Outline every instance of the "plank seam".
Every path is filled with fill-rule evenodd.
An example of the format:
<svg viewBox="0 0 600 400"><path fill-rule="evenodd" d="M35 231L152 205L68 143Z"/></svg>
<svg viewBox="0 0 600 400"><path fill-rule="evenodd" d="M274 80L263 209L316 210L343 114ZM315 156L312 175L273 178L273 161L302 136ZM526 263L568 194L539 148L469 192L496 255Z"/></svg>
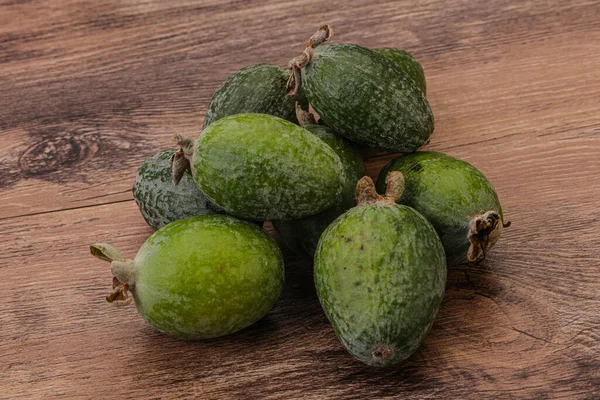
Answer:
<svg viewBox="0 0 600 400"><path fill-rule="evenodd" d="M102 206L127 202L134 201L134 199L127 199L123 200L119 200L98 204L85 205L76 207L65 208L61 209L53 210L42 211L33 213L25 214L18 215L0 218L0 222L1 221L12 219L25 217L36 216L40 215L60 212L65 211L69 211L87 208Z"/></svg>

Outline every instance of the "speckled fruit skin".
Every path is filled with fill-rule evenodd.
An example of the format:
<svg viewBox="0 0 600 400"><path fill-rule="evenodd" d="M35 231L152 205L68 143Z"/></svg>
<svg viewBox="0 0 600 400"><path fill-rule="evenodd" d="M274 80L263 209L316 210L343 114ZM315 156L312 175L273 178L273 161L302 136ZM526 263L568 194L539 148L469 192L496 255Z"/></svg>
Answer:
<svg viewBox="0 0 600 400"><path fill-rule="evenodd" d="M284 241L296 254L312 262L314 258L314 254L321 234L339 215L356 205L355 190L357 181L366 174L364 165L360 154L351 143L334 133L329 127L322 125L306 125L304 128L317 136L331 147L339 157L343 165L345 180L345 184L334 205L330 208L318 214L299 219L286 221L272 221L273 225Z"/></svg>
<svg viewBox="0 0 600 400"><path fill-rule="evenodd" d="M338 156L327 144L303 128L283 119L263 114L239 114L220 119L209 126L196 141L192 164L192 174L200 189L216 204L231 214L242 218L258 220L282 220L299 218L318 213L333 205L344 186L343 166Z"/></svg>
<svg viewBox="0 0 600 400"><path fill-rule="evenodd" d="M434 127L433 115L425 95L415 83L396 63L369 49L351 44L326 44L316 48L310 62L302 69L301 84L307 99L323 121L337 132L360 145L402 152L411 152L428 142Z"/></svg>
<svg viewBox="0 0 600 400"><path fill-rule="evenodd" d="M296 97L286 96L286 84L289 73L276 66L267 64L258 64L246 67L227 78L214 94L208 107L204 122L203 129L215 121L226 116L242 113L261 113L274 115L290 121L296 123L295 108Z"/></svg>
<svg viewBox="0 0 600 400"><path fill-rule="evenodd" d="M467 262L467 253L469 248L468 233L468 225L471 218L490 210L497 211L502 218L502 209L496 191L488 179L478 170L468 163L445 154L434 152L417 152L399 157L388 163L380 173L377 186L378 192L383 193L386 188L383 178L390 171L401 171L405 179L405 191L398 203L407 205L418 210L432 223L444 244L448 265L453 265ZM502 231L501 223L488 249L497 241Z"/></svg>
<svg viewBox="0 0 600 400"><path fill-rule="evenodd" d="M426 82L423 69L419 62L409 53L400 49L385 47L387 48L374 48L372 50L396 63L401 68L415 81L420 89L426 94Z"/></svg>
<svg viewBox="0 0 600 400"><path fill-rule="evenodd" d="M200 215L223 213L225 212L209 200L198 188L191 176L185 175L177 186L172 183L171 164L171 157L176 149L167 149L154 154L143 161L138 170L133 187L133 196L143 217L155 231L174 221Z"/></svg>
<svg viewBox="0 0 600 400"><path fill-rule="evenodd" d="M347 350L359 360L371 366L388 366L406 359L417 349L431 328L443 297L446 279L446 265L442 244L434 229L426 219L412 208L398 205L369 205L355 207L341 216L325 230L321 238L315 255L314 270L316 289L322 306L338 337ZM385 354L385 359L376 357L377 352Z"/></svg>
<svg viewBox="0 0 600 400"><path fill-rule="evenodd" d="M174 222L155 232L143 245L135 258L135 282L130 288L138 310L145 320L157 330L167 334L188 339L208 339L233 333L252 324L264 316L271 308L280 295L284 280L283 260L279 249L274 241L260 228L251 223L243 222L227 216L213 215L195 217Z"/></svg>

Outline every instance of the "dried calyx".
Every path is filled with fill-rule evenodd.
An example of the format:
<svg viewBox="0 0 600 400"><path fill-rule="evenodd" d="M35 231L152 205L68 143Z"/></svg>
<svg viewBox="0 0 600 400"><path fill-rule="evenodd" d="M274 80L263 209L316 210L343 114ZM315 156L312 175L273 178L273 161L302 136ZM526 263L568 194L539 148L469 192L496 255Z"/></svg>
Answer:
<svg viewBox="0 0 600 400"><path fill-rule="evenodd" d="M194 144L193 140L187 137L177 134L173 136L178 147L179 145L179 150L175 152L171 158L172 166L172 176L174 185L177 185L181 180L186 171L192 175L191 166L191 162L193 154Z"/></svg>
<svg viewBox="0 0 600 400"><path fill-rule="evenodd" d="M387 360L392 358L395 352L394 345L382 344L378 344L373 346L372 350L371 355L374 360L383 361Z"/></svg>
<svg viewBox="0 0 600 400"><path fill-rule="evenodd" d="M501 232L501 229L510 226L510 222L503 223L502 219L498 212L494 211L488 211L483 214L477 216L470 221L469 225L468 238L470 245L467 255L467 259L471 261L482 262L485 258L487 249L494 240L498 237Z"/></svg>
<svg viewBox="0 0 600 400"><path fill-rule="evenodd" d="M321 44L329 40L333 37L333 29L328 25L322 25L315 34L313 34L307 43L305 48L302 54L296 57L289 62L288 67L291 71L287 84L287 95L295 95L299 90L301 83L301 76L300 72L311 60L313 56L315 48Z"/></svg>
<svg viewBox="0 0 600 400"><path fill-rule="evenodd" d="M309 125L315 125L318 123L317 122L313 114L303 109L302 108L299 102L296 102L296 116L299 123L302 127Z"/></svg>
<svg viewBox="0 0 600 400"><path fill-rule="evenodd" d="M110 295L106 297L107 302L119 305L129 304L132 299L129 295L128 291L130 287L134 285L135 280L134 273L135 266L133 260L126 260L118 250L111 245L100 243L90 246L90 250L91 254L100 259L111 263L111 271L113 275L113 280L112 285L113 291Z"/></svg>
<svg viewBox="0 0 600 400"><path fill-rule="evenodd" d="M401 172L397 171L390 171L386 177L386 185L387 187L385 195L379 195L376 191L373 180L366 175L357 182L356 191L357 206L368 205L394 205L401 197L404 191L404 178Z"/></svg>

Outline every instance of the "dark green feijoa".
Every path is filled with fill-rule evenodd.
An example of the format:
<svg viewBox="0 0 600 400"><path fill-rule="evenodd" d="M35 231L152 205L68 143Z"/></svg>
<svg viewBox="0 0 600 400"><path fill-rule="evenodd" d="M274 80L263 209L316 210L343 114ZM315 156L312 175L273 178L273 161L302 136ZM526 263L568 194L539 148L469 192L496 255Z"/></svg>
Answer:
<svg viewBox="0 0 600 400"><path fill-rule="evenodd" d="M226 116L242 113L260 113L273 115L295 123L295 98L286 95L286 82L289 74L284 70L276 66L267 64L258 64L246 67L230 76L224 82L214 94L208 107L205 118L203 128L215 121Z"/></svg>
<svg viewBox="0 0 600 400"><path fill-rule="evenodd" d="M156 230L174 221L194 216L221 213L225 213L207 198L198 188L190 175L183 176L178 185L174 185L172 180L171 158L176 149L167 149L154 154L143 161L138 170L133 187L133 196L143 217L150 226Z"/></svg>
<svg viewBox="0 0 600 400"><path fill-rule="evenodd" d="M323 231L340 215L347 210L356 205L355 194L356 183L366 172L360 153L349 142L333 132L330 128L324 125L317 125L314 119L308 124L303 127L314 134L330 146L336 153L342 162L345 179L345 184L336 201L332 207L320 213L300 219L285 221L272 221L273 225L284 241L294 252L312 262L319 238ZM302 117L298 118L302 125ZM304 112L298 109L299 114Z"/></svg>
<svg viewBox="0 0 600 400"><path fill-rule="evenodd" d="M402 191L402 175L396 171L388 175L389 189L385 196L377 195L373 182L369 177L362 178L357 185L357 205L335 220L322 235L315 254L314 274L317 293L322 306L338 337L346 349L360 361L373 366L388 366L406 359L417 350L432 326L443 297L446 279L446 267L443 246L433 226L418 212L412 208L394 203Z"/></svg>
<svg viewBox="0 0 600 400"><path fill-rule="evenodd" d="M412 78L393 61L369 49L354 44L340 44L318 45L330 37L330 27L325 27L312 37L303 54L291 61L292 72L288 85L289 93L293 93L300 84L309 102L324 122L338 133L363 146L401 152L412 152L427 143L434 128L433 115L425 95Z"/></svg>
<svg viewBox="0 0 600 400"><path fill-rule="evenodd" d="M377 189L382 193L386 188L382 178L390 171L401 171L405 177L406 188L403 196L399 199L399 203L415 208L425 216L435 227L444 245L448 266L469 261L480 261L499 238L503 228L510 224L504 224L503 212L495 190L489 180L478 170L469 163L441 153L433 152L417 152L402 156L388 163L381 171Z"/></svg>
<svg viewBox="0 0 600 400"><path fill-rule="evenodd" d="M191 173L200 189L216 204L232 215L247 219L260 220L282 220L299 218L318 213L333 205L344 185L343 167L339 157L327 144L303 128L290 122L274 116L263 114L238 114L215 121L204 130L193 146L184 140L178 140L182 147L182 152L191 164ZM182 160L176 157L175 162Z"/></svg>
<svg viewBox="0 0 600 400"><path fill-rule="evenodd" d="M415 81L420 89L426 94L426 82L423 69L419 62L409 53L403 50L394 48L387 47L385 48L374 48L372 50L396 63L401 68Z"/></svg>
<svg viewBox="0 0 600 400"><path fill-rule="evenodd" d="M162 228L149 237L138 252L134 260L126 260L119 251L107 244L98 244L91 246L91 253L100 259L111 262L114 292L106 299L111 303L123 304L131 302L130 291L139 312L148 323L160 332L188 339L206 339L226 335L247 327L266 315L280 295L283 286L284 276L282 255L276 243L260 228L251 223L240 221L232 217L220 215L205 215L177 221Z"/></svg>

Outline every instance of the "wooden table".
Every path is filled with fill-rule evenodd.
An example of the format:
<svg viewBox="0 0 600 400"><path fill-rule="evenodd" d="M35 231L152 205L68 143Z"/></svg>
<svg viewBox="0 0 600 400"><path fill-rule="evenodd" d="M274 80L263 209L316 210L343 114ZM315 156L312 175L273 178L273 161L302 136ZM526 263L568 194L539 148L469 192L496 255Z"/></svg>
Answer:
<svg viewBox="0 0 600 400"><path fill-rule="evenodd" d="M193 398L206 399L527 398L600 398L600 183L600 4L596 1L574 0L568 2L432 0L416 2L218 1L0 1L0 281L0 398ZM425 68L436 128L429 148L468 160L484 172L496 187L506 215L513 223L483 264L450 267L446 296L432 332L418 352L396 368L377 370L356 363L340 345L322 312L314 291L310 266L286 251L286 289L273 311L256 325L232 336L206 342L183 342L156 333L138 316L135 307L115 308L104 302L112 279L107 264L89 255L89 244L109 240L131 258L151 232L138 212L130 191L136 168L146 156L171 145L174 132L197 137L209 98L225 77L248 64L266 62L283 66L301 51L308 36L322 23L332 23L338 40L370 46L393 46L410 50ZM393 156L380 154L367 159L371 177Z"/></svg>

